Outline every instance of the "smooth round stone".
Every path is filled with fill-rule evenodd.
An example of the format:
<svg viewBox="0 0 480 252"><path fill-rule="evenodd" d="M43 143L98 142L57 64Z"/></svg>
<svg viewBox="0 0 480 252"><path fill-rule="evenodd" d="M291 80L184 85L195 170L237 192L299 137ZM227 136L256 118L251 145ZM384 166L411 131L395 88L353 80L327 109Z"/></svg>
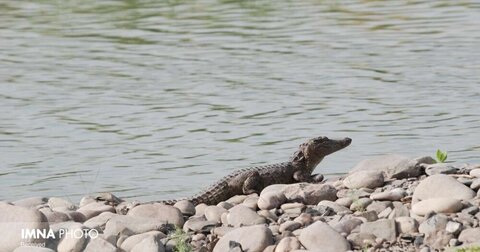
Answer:
<svg viewBox="0 0 480 252"><path fill-rule="evenodd" d="M343 207L349 208L352 203L353 203L353 199L348 197L343 197L345 198L340 198L335 201L338 205L345 206Z"/></svg>
<svg viewBox="0 0 480 252"><path fill-rule="evenodd" d="M242 203L242 205L246 206L252 209L252 210L256 210L258 206L257 205L257 204L259 197L249 197L245 199Z"/></svg>
<svg viewBox="0 0 480 252"><path fill-rule="evenodd" d="M83 252L96 252L100 251L105 252L117 252L118 250L116 247L103 239L99 237L98 237L94 239L90 239L90 240L85 249Z"/></svg>
<svg viewBox="0 0 480 252"><path fill-rule="evenodd" d="M48 229L49 225L45 216L39 211L31 208L27 208L8 204L0 201L0 251L12 251L19 246L22 241L28 243L42 243L45 241L41 238L37 239L21 239L22 230L43 229Z"/></svg>
<svg viewBox="0 0 480 252"><path fill-rule="evenodd" d="M301 226L305 226L309 225L313 222L313 218L312 218L311 214L305 213L303 213L294 219L294 221L299 223L303 225Z"/></svg>
<svg viewBox="0 0 480 252"><path fill-rule="evenodd" d="M224 252L229 251L229 245L230 241L234 241L241 244L242 249L245 251L263 251L267 247L273 244L273 236L271 230L264 225L253 225L255 226L241 227L233 230L227 233L222 237L218 241L213 250L213 252ZM250 208L244 207L248 209Z"/></svg>
<svg viewBox="0 0 480 252"><path fill-rule="evenodd" d="M369 198L361 198L353 202L350 206L350 210L355 211L365 211L369 205L374 201Z"/></svg>
<svg viewBox="0 0 480 252"><path fill-rule="evenodd" d="M53 197L48 200L48 205L54 212L56 208L63 208L67 210L76 210L77 208L74 204L68 201L61 198L55 197Z"/></svg>
<svg viewBox="0 0 480 252"><path fill-rule="evenodd" d="M218 203L217 206L221 207L227 210L233 207L234 205L230 203L222 201L223 202Z"/></svg>
<svg viewBox="0 0 480 252"><path fill-rule="evenodd" d="M196 216L200 216L204 215L205 208L209 205L207 205L203 203L200 203L202 204L197 204L199 205L195 206L195 214Z"/></svg>
<svg viewBox="0 0 480 252"><path fill-rule="evenodd" d="M271 192L267 191L266 193L261 193L257 203L259 209L266 210L268 210L277 208L284 203L285 203L287 199L282 191L275 191Z"/></svg>
<svg viewBox="0 0 480 252"><path fill-rule="evenodd" d="M424 167L425 171L426 174L430 176L438 174L455 174L458 172L459 168L455 167L455 166L444 163L437 163L433 164L425 164L421 166Z"/></svg>
<svg viewBox="0 0 480 252"><path fill-rule="evenodd" d="M448 198L462 200L470 200L476 196L474 191L468 187L459 182L454 178L450 176L441 174L430 176L420 182L416 188L413 195L413 202L433 198L439 198L443 197Z"/></svg>
<svg viewBox="0 0 480 252"><path fill-rule="evenodd" d="M182 214L188 216L193 216L195 213L195 207L192 202L191 202L187 200L183 200L176 202L173 206L179 209Z"/></svg>
<svg viewBox="0 0 480 252"><path fill-rule="evenodd" d="M389 191L382 192L378 193L374 193L370 195L370 198L373 200L385 201L383 200L391 201L397 201L401 200L406 194L406 192L404 189L400 188L396 188Z"/></svg>
<svg viewBox="0 0 480 252"><path fill-rule="evenodd" d="M46 197L32 197L28 198L15 201L12 202L13 205L28 208L36 208L36 207L47 203L48 202L48 198Z"/></svg>
<svg viewBox="0 0 480 252"><path fill-rule="evenodd" d="M423 216L430 212L441 213L455 213L461 210L463 206L460 200L453 198L447 198L433 198L424 200L413 204L412 208L412 212L417 215Z"/></svg>
<svg viewBox="0 0 480 252"><path fill-rule="evenodd" d="M340 205L335 202L326 200L322 200L324 201L320 201L317 206L325 206L331 208L336 213L346 212L350 212L351 213L350 209L346 207Z"/></svg>
<svg viewBox="0 0 480 252"><path fill-rule="evenodd" d="M476 227L478 228L468 228L464 230L459 234L458 239L460 241L463 243L467 244L471 243L478 242L480 241L480 228Z"/></svg>
<svg viewBox="0 0 480 252"><path fill-rule="evenodd" d="M150 251L161 252L165 252L165 248L163 244L158 237L151 235L152 236L148 236L135 245L130 251L131 252L145 252Z"/></svg>
<svg viewBox="0 0 480 252"><path fill-rule="evenodd" d="M275 248L274 252L289 252L296 249L300 249L301 248L301 244L297 237L284 237L286 238L282 238Z"/></svg>
<svg viewBox="0 0 480 252"><path fill-rule="evenodd" d="M87 243L88 242L86 237L84 236L66 236L58 242L57 251L60 252L82 252ZM86 228L85 226L84 226L80 223L73 222L67 226L69 227L67 228L69 232L74 232L77 230L82 230Z"/></svg>
<svg viewBox="0 0 480 252"><path fill-rule="evenodd" d="M205 208L204 213L205 216L207 220L212 221L214 221L218 223L221 223L221 218L222 214L228 212L227 210L221 207L217 206L209 206Z"/></svg>
<svg viewBox="0 0 480 252"><path fill-rule="evenodd" d="M335 201L337 198L336 193L337 195L337 190L332 185L324 184L296 183L298 184L292 184L287 186L283 191L286 197L288 202L301 202L307 205L314 205L318 204L321 200L328 200Z"/></svg>
<svg viewBox="0 0 480 252"><path fill-rule="evenodd" d="M103 231L105 228L106 223L112 218L115 216L119 216L117 214L109 212L104 212L99 215L92 218L91 218L83 223L87 228L95 229L101 231Z"/></svg>
<svg viewBox="0 0 480 252"><path fill-rule="evenodd" d="M183 226L184 222L183 216L179 209L175 208L175 207L157 203L151 204L140 205L130 210L127 215L129 216L145 218L150 218L155 220L159 222L168 223L180 226Z"/></svg>
<svg viewBox="0 0 480 252"><path fill-rule="evenodd" d="M478 179L473 180L470 186L471 189L477 191L475 190L479 190L480 188L480 178L476 178Z"/></svg>
<svg viewBox="0 0 480 252"><path fill-rule="evenodd" d="M151 231L144 233L130 236L123 241L119 246L122 250L126 251L130 251L139 243L143 240L150 237L150 236L155 240L159 241L164 238L168 236L159 231Z"/></svg>
<svg viewBox="0 0 480 252"><path fill-rule="evenodd" d="M369 211L375 211L378 215L386 209L393 206L391 202L387 201L376 201L367 206L366 210Z"/></svg>
<svg viewBox="0 0 480 252"><path fill-rule="evenodd" d="M248 196L246 195L238 195L234 196L228 199L226 202L230 203L234 205L237 205L242 203Z"/></svg>
<svg viewBox="0 0 480 252"><path fill-rule="evenodd" d="M394 242L396 239L396 232L395 221L390 219L380 219L378 220L373 222L369 222L363 223L360 227L360 232L363 233L367 233L372 234L379 238L383 239L387 241Z"/></svg>
<svg viewBox="0 0 480 252"><path fill-rule="evenodd" d="M233 226L236 227L252 225L261 224L266 222L265 218L260 216L254 211L252 209L242 205L237 205L232 208L229 211L227 215L227 220L228 224Z"/></svg>
<svg viewBox="0 0 480 252"><path fill-rule="evenodd" d="M204 233L208 232L215 227L218 223L215 221L207 221L204 216L199 216L201 217L192 217L187 220L184 225L183 229L187 232L191 230L195 232L200 232Z"/></svg>
<svg viewBox="0 0 480 252"><path fill-rule="evenodd" d="M57 212L53 211L49 208L42 208L38 210L43 213L46 217L48 221L51 225L51 223L65 222L71 220L71 218L66 214L62 212Z"/></svg>
<svg viewBox="0 0 480 252"><path fill-rule="evenodd" d="M278 216L275 214L275 210L260 210L256 212L261 216L265 217L267 219L271 220L272 222L276 222L278 220Z"/></svg>
<svg viewBox="0 0 480 252"><path fill-rule="evenodd" d="M303 229L299 237L301 244L308 250L316 251L320 249L323 252L337 252L346 251L350 250L350 243L340 234L327 224L319 221L318 221Z"/></svg>
<svg viewBox="0 0 480 252"><path fill-rule="evenodd" d="M346 187L351 189L366 188L371 188L371 189L383 186L384 182L384 177L383 172L379 171L371 171L368 170L364 171L358 171L352 174L345 178L343 182Z"/></svg>
<svg viewBox="0 0 480 252"><path fill-rule="evenodd" d="M86 205L79 208L77 211L78 212L84 215L87 220L100 214L104 212L110 212L115 213L116 211L114 207L110 205L107 205L103 202L93 202L91 203Z"/></svg>
<svg viewBox="0 0 480 252"><path fill-rule="evenodd" d="M474 177L480 178L480 168L475 168L477 169L472 169L469 174Z"/></svg>

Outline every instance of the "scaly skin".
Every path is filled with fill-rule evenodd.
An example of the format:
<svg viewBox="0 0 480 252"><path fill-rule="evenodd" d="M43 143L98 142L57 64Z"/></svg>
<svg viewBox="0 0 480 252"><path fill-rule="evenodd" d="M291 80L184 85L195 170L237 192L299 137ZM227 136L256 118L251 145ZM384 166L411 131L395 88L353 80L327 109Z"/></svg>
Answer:
<svg viewBox="0 0 480 252"><path fill-rule="evenodd" d="M238 170L226 176L199 194L186 199L190 201L195 205L203 203L210 205L215 205L236 195L259 193L266 187L273 184L288 184L302 182L319 182L316 175L312 175L313 169L322 161L324 157L348 146L351 142L350 138L339 139L337 140L324 137L316 137L300 145L299 149L288 162L274 164L254 167ZM180 200L166 200L157 202L171 205Z"/></svg>

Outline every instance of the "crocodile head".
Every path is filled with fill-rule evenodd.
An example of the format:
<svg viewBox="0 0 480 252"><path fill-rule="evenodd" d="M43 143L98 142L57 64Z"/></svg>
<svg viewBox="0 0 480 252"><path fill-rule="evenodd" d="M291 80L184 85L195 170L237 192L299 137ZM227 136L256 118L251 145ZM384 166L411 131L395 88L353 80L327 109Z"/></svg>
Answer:
<svg viewBox="0 0 480 252"><path fill-rule="evenodd" d="M327 137L318 137L309 140L299 146L299 150L295 153L291 160L295 167L309 172L310 174L314 170L317 165L322 161L324 157L330 154L349 146L352 140L350 138L336 139L330 139Z"/></svg>

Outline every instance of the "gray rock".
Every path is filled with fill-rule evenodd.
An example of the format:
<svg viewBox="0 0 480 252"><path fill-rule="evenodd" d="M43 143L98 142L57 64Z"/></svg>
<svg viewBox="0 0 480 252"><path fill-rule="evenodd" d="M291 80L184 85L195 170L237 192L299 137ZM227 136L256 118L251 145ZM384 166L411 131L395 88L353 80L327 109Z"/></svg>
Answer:
<svg viewBox="0 0 480 252"><path fill-rule="evenodd" d="M155 219L156 221L161 222L172 224L182 227L184 223L183 215L177 208L162 204L156 203L154 204L147 204L138 206L130 210L127 215L130 216Z"/></svg>
<svg viewBox="0 0 480 252"><path fill-rule="evenodd" d="M278 216L275 214L275 210L260 210L256 212L261 216L264 217L272 222L276 222L278 220Z"/></svg>
<svg viewBox="0 0 480 252"><path fill-rule="evenodd" d="M378 215L375 211L371 210L373 211L368 211L356 212L353 216L365 218L366 221L370 222L378 220Z"/></svg>
<svg viewBox="0 0 480 252"><path fill-rule="evenodd" d="M420 183L416 188L413 195L413 202L433 198L438 198L442 197L455 199L462 200L467 200L471 199L475 197L475 192L466 186L462 184L455 179L447 175L440 174L436 175L430 176L420 182Z"/></svg>
<svg viewBox="0 0 480 252"><path fill-rule="evenodd" d="M480 189L480 178L476 178L478 179L473 180L471 184L470 183L470 187L473 191L474 189L475 191Z"/></svg>
<svg viewBox="0 0 480 252"><path fill-rule="evenodd" d="M410 211L408 207L402 203L400 202L393 202L393 210L388 216L389 219L394 219L398 217L406 217L410 216Z"/></svg>
<svg viewBox="0 0 480 252"><path fill-rule="evenodd" d="M69 235L65 235L60 241L58 244L57 249L58 252L82 252L87 244L87 237L85 236ZM72 222L67 228L68 232L74 233L78 233L83 232L83 231L86 227L84 226L80 223Z"/></svg>
<svg viewBox="0 0 480 252"><path fill-rule="evenodd" d="M370 198L361 198L359 199L354 201L350 206L350 210L355 211L365 211L369 205L373 202Z"/></svg>
<svg viewBox="0 0 480 252"><path fill-rule="evenodd" d="M443 163L436 163L432 164L422 164L422 166L425 170L425 173L430 176L438 174L454 174L458 173L459 169L459 168L454 166L454 165Z"/></svg>
<svg viewBox="0 0 480 252"><path fill-rule="evenodd" d="M130 251L138 244L145 239L148 238L152 237L152 240L156 240L158 243L162 239L166 237L166 235L159 231L151 231L144 233L130 236L121 243L119 247L120 248L125 251Z"/></svg>
<svg viewBox="0 0 480 252"><path fill-rule="evenodd" d="M348 217L350 218L345 218L341 219L338 223L334 224L333 222L331 223L329 223L331 227L339 233L344 233L348 235L349 234L356 228L362 224L363 222L358 218Z"/></svg>
<svg viewBox="0 0 480 252"><path fill-rule="evenodd" d="M85 248L84 252L100 252L98 251L107 252L117 252L118 250L116 247L103 239L99 237L98 237L94 239L91 239Z"/></svg>
<svg viewBox="0 0 480 252"><path fill-rule="evenodd" d="M266 210L277 208L287 200L283 192L283 190L281 191L267 191L264 193L265 189L260 195L257 204L259 208L259 209Z"/></svg>
<svg viewBox="0 0 480 252"><path fill-rule="evenodd" d="M218 202L217 206L223 208L227 210L233 207L234 205L230 203L223 201L219 203Z"/></svg>
<svg viewBox="0 0 480 252"><path fill-rule="evenodd" d="M255 226L241 227L233 230L227 233L222 237L218 241L213 250L213 252L224 252L229 250L229 245L230 241L234 241L240 243L244 251L262 251L268 246L273 244L273 238L272 233L270 229L263 225L253 225Z"/></svg>
<svg viewBox="0 0 480 252"><path fill-rule="evenodd" d="M369 211L374 211L378 214L379 214L386 209L393 206L391 202L387 201L376 201L367 206L366 210Z"/></svg>
<svg viewBox="0 0 480 252"><path fill-rule="evenodd" d="M44 208L39 209L39 211L43 213L47 219L48 222L50 223L54 223L65 222L71 220L71 218L67 214L60 212L55 212L50 209L51 208L46 207Z"/></svg>
<svg viewBox="0 0 480 252"><path fill-rule="evenodd" d="M284 233L285 231L289 231L291 232L301 227L302 225L301 223L293 221L287 221L281 224L280 223L279 231L280 233Z"/></svg>
<svg viewBox="0 0 480 252"><path fill-rule="evenodd" d="M396 239L396 230L395 221L390 219L383 219L373 222L369 222L365 223L360 226L360 232L362 233L366 233L374 235L375 237L383 239L387 241L394 242Z"/></svg>
<svg viewBox="0 0 480 252"><path fill-rule="evenodd" d="M395 221L397 233L402 234L413 234L418 232L419 223L413 218L411 217L399 217L395 219Z"/></svg>
<svg viewBox="0 0 480 252"><path fill-rule="evenodd" d="M350 245L348 241L341 235L327 224L319 221L318 221L302 230L299 239L303 246L308 250L315 251L330 252L337 252L346 251L350 250Z"/></svg>
<svg viewBox="0 0 480 252"><path fill-rule="evenodd" d="M395 178L400 179L412 177L417 177L421 174L422 170L419 165L422 163L426 163L430 164L435 163L435 160L430 157L423 157L415 159L412 159L405 156L394 154L379 156L364 160L358 163L349 173L353 173L362 170L369 170L380 171L384 172L385 177L390 179Z"/></svg>
<svg viewBox="0 0 480 252"><path fill-rule="evenodd" d="M158 230L162 231L165 227L165 223L151 218L145 218L126 215L116 215L106 222L104 233L104 237L109 243L115 244L118 238L123 235L128 236L144 233L149 231Z"/></svg>
<svg viewBox="0 0 480 252"><path fill-rule="evenodd" d="M259 197L257 196L253 196L246 198L241 204L248 207L253 210L257 210L258 205L257 204Z"/></svg>
<svg viewBox="0 0 480 252"><path fill-rule="evenodd" d="M313 221L312 215L307 213L303 213L294 219L294 221L299 223L303 225L301 226L306 226L311 224Z"/></svg>
<svg viewBox="0 0 480 252"><path fill-rule="evenodd" d="M335 201L338 205L345 206L343 207L349 208L352 203L353 203L353 199L346 197L342 198L340 198Z"/></svg>
<svg viewBox="0 0 480 252"><path fill-rule="evenodd" d="M103 202L93 202L91 203L83 206L78 209L77 212L78 212L85 216L86 220L87 220L100 214L104 212L110 212L114 213L116 212L114 207L109 205L107 205Z"/></svg>
<svg viewBox="0 0 480 252"><path fill-rule="evenodd" d="M343 182L346 187L351 189L366 188L371 188L371 189L383 186L384 182L384 176L382 171L362 170L351 174L345 178Z"/></svg>
<svg viewBox="0 0 480 252"><path fill-rule="evenodd" d="M95 229L99 231L103 231L105 228L106 223L112 218L115 216L119 216L118 215L110 212L104 212L99 215L92 218L84 222L84 226L91 229Z"/></svg>
<svg viewBox="0 0 480 252"><path fill-rule="evenodd" d="M448 222L445 229L447 232L455 235L459 233L460 232L462 228L462 224L454 221L448 221Z"/></svg>
<svg viewBox="0 0 480 252"><path fill-rule="evenodd" d="M226 202L230 203L234 205L237 205L243 203L243 201L249 196L245 195L237 195L235 196L234 196L227 200Z"/></svg>
<svg viewBox="0 0 480 252"><path fill-rule="evenodd" d="M150 235L148 236L147 236L133 247L130 251L131 252L165 252L165 248L164 246L158 238L159 237L154 235Z"/></svg>
<svg viewBox="0 0 480 252"><path fill-rule="evenodd" d="M351 213L350 209L346 207L340 205L332 201L327 200L323 200L319 202L317 206L326 206L332 209L336 213Z"/></svg>
<svg viewBox="0 0 480 252"><path fill-rule="evenodd" d="M28 198L15 201L12 202L13 205L28 208L35 208L48 202L48 198L46 197L32 197Z"/></svg>
<svg viewBox="0 0 480 252"><path fill-rule="evenodd" d="M214 221L218 223L221 223L221 215L228 212L227 210L219 206L209 206L205 208L204 213L205 216L207 220L212 221Z"/></svg>
<svg viewBox="0 0 480 252"><path fill-rule="evenodd" d="M173 206L180 210L180 212L184 215L188 216L192 216L195 215L195 207L192 202L191 202L187 200L182 200L177 202L173 205Z"/></svg>
<svg viewBox="0 0 480 252"><path fill-rule="evenodd" d="M476 227L478 228L469 228L465 229L459 234L458 239L461 242L465 244L468 244L480 241L480 228Z"/></svg>
<svg viewBox="0 0 480 252"><path fill-rule="evenodd" d="M326 184L318 184L300 183L292 184L285 187L284 192L288 202L301 202L307 205L314 205L318 204L321 200L329 200L334 201L338 198L336 196L337 190L333 186Z"/></svg>
<svg viewBox="0 0 480 252"><path fill-rule="evenodd" d="M61 198L55 197L53 197L48 200L48 206L54 211L59 208L61 209L70 210L72 211L77 209L77 207L72 203L71 202Z"/></svg>
<svg viewBox="0 0 480 252"><path fill-rule="evenodd" d="M301 247L301 246L300 242L297 237L284 237L286 238L282 238L276 247L274 251L275 252L289 252L296 249L300 249Z"/></svg>
<svg viewBox="0 0 480 252"><path fill-rule="evenodd" d="M398 201L402 199L402 198L406 196L406 192L404 189L400 188L395 188L395 189L388 191L378 193L374 193L370 195L370 198L373 200L386 201L384 200L391 201Z"/></svg>
<svg viewBox="0 0 480 252"><path fill-rule="evenodd" d="M0 202L0 251L12 251L19 246L21 242L30 243L42 243L46 241L43 239L22 239L22 230L48 229L49 227L46 217L42 213L37 210L8 204L6 203Z"/></svg>
<svg viewBox="0 0 480 252"><path fill-rule="evenodd" d="M435 214L426 220L422 222L419 226L419 232L428 235L433 233L437 233L438 231L443 230L445 229L448 222L448 218L445 215L441 214Z"/></svg>
<svg viewBox="0 0 480 252"><path fill-rule="evenodd" d="M376 237L372 234L366 233L351 233L351 234L347 236L347 240L353 245L356 247L364 248L365 247L374 244L375 242Z"/></svg>
<svg viewBox="0 0 480 252"><path fill-rule="evenodd" d="M187 220L184 225L183 229L188 232L189 230L196 232L207 233L219 224L215 221L207 221L205 217L201 216L202 217L192 217Z"/></svg>
<svg viewBox="0 0 480 252"><path fill-rule="evenodd" d="M378 214L378 218L382 219L387 218L388 218L388 217L393 211L394 210L390 207L388 207Z"/></svg>
<svg viewBox="0 0 480 252"><path fill-rule="evenodd" d="M266 222L265 218L259 216L256 212L249 208L245 206L241 205L237 205L235 206L229 210L229 212L227 216L227 220L228 224L233 226L236 227L252 225L261 224Z"/></svg>
<svg viewBox="0 0 480 252"><path fill-rule="evenodd" d="M204 215L205 207L206 209L207 205L203 203L200 204L199 203L196 207L195 205L195 214L196 216L200 216Z"/></svg>
<svg viewBox="0 0 480 252"><path fill-rule="evenodd" d="M432 198L421 201L413 204L412 208L412 212L417 215L422 216L426 215L430 212L441 213L455 213L461 210L463 206L460 200L453 198L449 198L443 197L441 198Z"/></svg>
<svg viewBox="0 0 480 252"><path fill-rule="evenodd" d="M477 169L472 169L469 174L474 177L480 178L480 168L475 168Z"/></svg>
<svg viewBox="0 0 480 252"><path fill-rule="evenodd" d="M97 201L103 201L109 204L110 205L117 205L124 201L122 200L111 193L109 192L102 192L100 193L96 193L93 198Z"/></svg>

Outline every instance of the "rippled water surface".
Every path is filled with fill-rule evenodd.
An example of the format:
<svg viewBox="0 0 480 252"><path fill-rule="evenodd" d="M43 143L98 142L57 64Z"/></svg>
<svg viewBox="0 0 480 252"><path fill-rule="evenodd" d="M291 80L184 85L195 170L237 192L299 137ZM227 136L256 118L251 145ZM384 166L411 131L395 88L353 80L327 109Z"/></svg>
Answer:
<svg viewBox="0 0 480 252"><path fill-rule="evenodd" d="M449 152L449 161L480 162L480 5L478 1L270 1L203 0L139 1L0 1L0 199L13 199L38 195L67 197L73 200L92 192L111 191L121 197L149 200L186 196L197 191L235 169L253 165L286 161L302 141L313 136L348 136L354 139L350 147L325 159L317 170L328 174L345 172L357 162L371 155L396 152L415 156L434 153L438 147Z"/></svg>

